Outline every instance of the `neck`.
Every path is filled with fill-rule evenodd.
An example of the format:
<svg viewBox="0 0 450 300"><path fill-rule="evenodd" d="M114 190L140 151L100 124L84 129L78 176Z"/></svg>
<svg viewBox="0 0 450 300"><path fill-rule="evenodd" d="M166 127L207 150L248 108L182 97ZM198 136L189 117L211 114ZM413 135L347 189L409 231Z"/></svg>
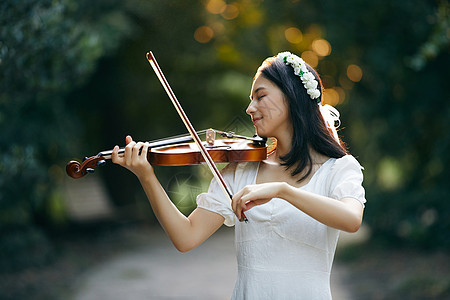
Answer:
<svg viewBox="0 0 450 300"><path fill-rule="evenodd" d="M277 138L277 143L276 148L274 152L269 158L270 161L280 163L282 162L281 157L284 156L289 153L292 147L292 138L287 138L285 139L281 138ZM309 146L308 149L313 164L322 164L330 158L318 152L313 149L313 148Z"/></svg>
<svg viewBox="0 0 450 300"><path fill-rule="evenodd" d="M281 157L284 156L289 153L292 147L292 135L288 133L284 133L284 134L274 137L275 139L276 137L276 148L272 155L269 158L270 161L280 163L282 162Z"/></svg>
<svg viewBox="0 0 450 300"><path fill-rule="evenodd" d="M310 147L309 146L309 151L311 159L313 164L322 164L326 162L326 161L330 158L326 156L315 151L315 150Z"/></svg>

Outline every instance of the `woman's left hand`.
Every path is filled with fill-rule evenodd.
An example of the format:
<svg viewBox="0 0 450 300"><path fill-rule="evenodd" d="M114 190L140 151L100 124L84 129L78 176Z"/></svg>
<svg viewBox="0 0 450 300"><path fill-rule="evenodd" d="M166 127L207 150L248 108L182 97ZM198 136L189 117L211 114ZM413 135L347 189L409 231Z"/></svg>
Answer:
<svg viewBox="0 0 450 300"><path fill-rule="evenodd" d="M232 201L232 208L238 219L243 220L242 213L255 206L264 204L268 202L273 198L278 198L284 183L280 182L268 182L270 183L265 183L246 186L233 196Z"/></svg>

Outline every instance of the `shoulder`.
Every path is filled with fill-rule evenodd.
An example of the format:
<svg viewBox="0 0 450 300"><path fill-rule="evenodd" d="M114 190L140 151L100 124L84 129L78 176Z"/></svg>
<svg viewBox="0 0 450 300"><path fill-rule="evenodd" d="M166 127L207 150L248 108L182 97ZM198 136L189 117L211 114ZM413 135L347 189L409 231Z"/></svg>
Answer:
<svg viewBox="0 0 450 300"><path fill-rule="evenodd" d="M365 192L362 185L363 181L363 174L362 172L363 168L357 160L351 155L347 155L335 160L333 166L331 167L328 179L330 197L339 200L346 197L354 198L361 202L364 207L365 199Z"/></svg>
<svg viewBox="0 0 450 300"><path fill-rule="evenodd" d="M351 155L345 155L345 156L335 159L333 164L331 168L332 171L341 171L347 169L362 170L364 169L360 164L356 158Z"/></svg>
<svg viewBox="0 0 450 300"><path fill-rule="evenodd" d="M340 158L332 159L331 166L329 170L328 177L328 181L332 186L344 180L352 179L356 179L362 183L363 175L362 171L364 168L360 164L356 158L351 155L346 155Z"/></svg>

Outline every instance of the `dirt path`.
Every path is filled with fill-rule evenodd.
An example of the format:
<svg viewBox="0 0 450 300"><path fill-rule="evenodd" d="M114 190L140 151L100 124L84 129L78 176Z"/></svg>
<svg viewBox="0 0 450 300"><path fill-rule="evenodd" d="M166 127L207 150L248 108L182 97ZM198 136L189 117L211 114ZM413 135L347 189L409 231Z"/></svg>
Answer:
<svg viewBox="0 0 450 300"><path fill-rule="evenodd" d="M78 300L105 299L113 300L118 299L138 300L143 299L229 299L233 289L237 271L235 257L233 235L233 229L223 228L197 249L184 254L179 253L173 246L161 230L154 230L150 235L148 245L139 248L122 254L91 270L80 277L74 288L76 292L73 299ZM351 299L338 280L344 271L337 265L333 273L332 288L334 300Z"/></svg>

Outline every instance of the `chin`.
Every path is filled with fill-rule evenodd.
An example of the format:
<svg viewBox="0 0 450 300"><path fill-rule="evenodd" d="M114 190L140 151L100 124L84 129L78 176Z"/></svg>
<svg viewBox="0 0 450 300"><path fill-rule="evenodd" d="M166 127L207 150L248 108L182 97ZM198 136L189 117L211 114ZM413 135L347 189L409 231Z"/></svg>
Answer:
<svg viewBox="0 0 450 300"><path fill-rule="evenodd" d="M260 137L265 138L269 137L269 135L267 131L263 130L260 129L259 131L257 127L255 127L256 131L256 134Z"/></svg>

